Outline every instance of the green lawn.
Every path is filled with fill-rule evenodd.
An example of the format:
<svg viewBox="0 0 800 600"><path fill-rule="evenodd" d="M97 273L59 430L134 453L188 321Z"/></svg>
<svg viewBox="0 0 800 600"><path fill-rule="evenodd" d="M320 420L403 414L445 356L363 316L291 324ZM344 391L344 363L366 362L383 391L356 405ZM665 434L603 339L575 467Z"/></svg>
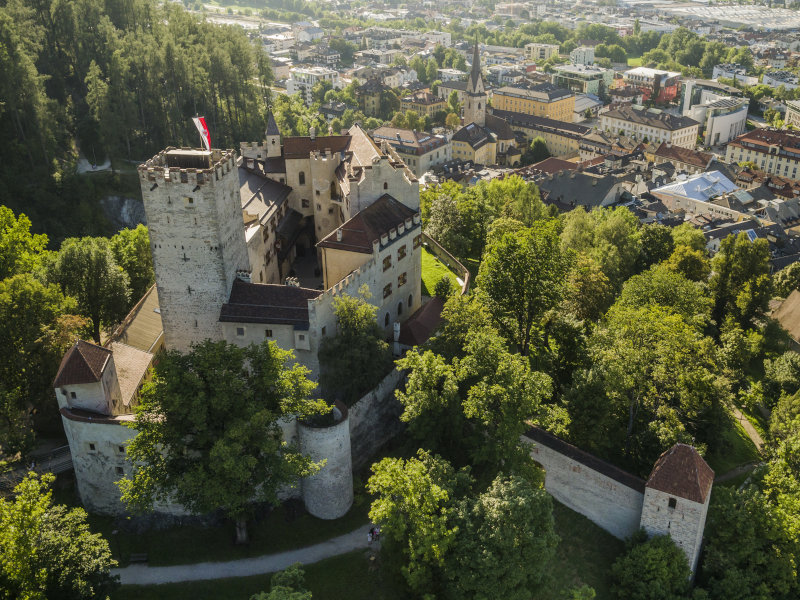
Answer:
<svg viewBox="0 0 800 600"><path fill-rule="evenodd" d="M431 252L423 248L421 265L422 273L422 295L433 296L434 289L437 282L444 276L450 277L453 283L454 289L460 287L455 274L448 268Z"/></svg>
<svg viewBox="0 0 800 600"><path fill-rule="evenodd" d="M640 57L628 57L627 62L629 67L638 67L642 65L642 58Z"/></svg>
<svg viewBox="0 0 800 600"><path fill-rule="evenodd" d="M739 406L739 408L763 439L767 441L769 428L769 420L757 409L751 410L746 406Z"/></svg>
<svg viewBox="0 0 800 600"><path fill-rule="evenodd" d="M760 460L760 456L754 444L737 420L729 415L722 433L723 442L720 447L706 457L709 464L717 475L721 475L740 465L750 462Z"/></svg>
<svg viewBox="0 0 800 600"><path fill-rule="evenodd" d="M543 586L543 590L535 596L535 600L563 600L571 588L588 585L594 588L597 594L596 600L610 599L610 567L624 548L624 543L610 535L586 518L554 500L554 512L556 532L561 538L556 555L549 568L550 580Z"/></svg>

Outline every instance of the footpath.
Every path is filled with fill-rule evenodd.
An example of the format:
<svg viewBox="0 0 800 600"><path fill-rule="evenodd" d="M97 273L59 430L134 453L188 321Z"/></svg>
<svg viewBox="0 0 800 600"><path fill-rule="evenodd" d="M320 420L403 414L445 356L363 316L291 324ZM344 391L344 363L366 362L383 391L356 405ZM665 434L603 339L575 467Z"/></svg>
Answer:
<svg viewBox="0 0 800 600"><path fill-rule="evenodd" d="M145 565L132 565L124 568L112 569L112 575L119 575L121 585L150 585L249 576L272 573L282 570L295 563L310 564L328 558L368 547L367 535L368 525L364 525L353 532L307 547L275 554L224 562L207 562L184 565L153 567Z"/></svg>

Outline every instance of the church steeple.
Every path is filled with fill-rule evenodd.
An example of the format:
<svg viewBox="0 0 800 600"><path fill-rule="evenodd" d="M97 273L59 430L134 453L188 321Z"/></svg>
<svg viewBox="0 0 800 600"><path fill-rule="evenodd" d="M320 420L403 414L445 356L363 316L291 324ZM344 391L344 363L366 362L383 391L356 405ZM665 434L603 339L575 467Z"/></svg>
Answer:
<svg viewBox="0 0 800 600"><path fill-rule="evenodd" d="M466 124L475 123L482 126L485 125L486 105L486 94L482 77L478 41L476 37L473 54L473 59L471 71L467 87L464 110L464 121Z"/></svg>
<svg viewBox="0 0 800 600"><path fill-rule="evenodd" d="M268 112L267 123L267 127L265 133L265 139L267 158L275 158L281 156L281 147L280 132L271 110Z"/></svg>

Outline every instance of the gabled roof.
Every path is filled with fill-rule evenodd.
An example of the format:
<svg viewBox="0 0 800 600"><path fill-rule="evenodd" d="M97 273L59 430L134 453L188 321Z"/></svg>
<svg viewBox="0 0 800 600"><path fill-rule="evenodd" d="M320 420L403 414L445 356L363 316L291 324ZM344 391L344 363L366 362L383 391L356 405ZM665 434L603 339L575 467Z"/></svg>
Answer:
<svg viewBox="0 0 800 600"><path fill-rule="evenodd" d="M650 127L670 131L675 131L692 126L699 126L698 122L686 116L678 116L655 109L635 108L631 106L620 106L622 107L606 112L601 116L605 118L621 120L644 125Z"/></svg>
<svg viewBox="0 0 800 600"><path fill-rule="evenodd" d="M515 134L509 123L504 119L492 114L488 113L485 116L485 127L497 136L497 140L515 140Z"/></svg>
<svg viewBox="0 0 800 600"><path fill-rule="evenodd" d="M674 145L668 142L662 142L656 151L654 156L670 161L675 161L687 164L703 169L707 167L713 158L713 154L696 151L692 149L685 148Z"/></svg>
<svg viewBox="0 0 800 600"><path fill-rule="evenodd" d="M247 323L282 324L292 325L299 329L307 328L309 324L308 309L308 300L320 296L321 291L285 285L265 284L255 284L236 279L233 284L228 302L222 306L219 321L224 322Z"/></svg>
<svg viewBox="0 0 800 600"><path fill-rule="evenodd" d="M457 142L463 142L468 144L475 150L484 146L492 140L490 132L485 128L475 123L469 123L457 131L450 140Z"/></svg>
<svg viewBox="0 0 800 600"><path fill-rule="evenodd" d="M677 196L681 196L702 201L708 201L715 197L732 192L738 189L736 185L725 177L719 171L711 171L697 175L686 180L673 183L653 190L653 194L662 193Z"/></svg>
<svg viewBox="0 0 800 600"><path fill-rule="evenodd" d="M108 349L79 339L67 352L63 358L53 384L56 388L66 385L74 385L100 382L106 364L112 353Z"/></svg>
<svg viewBox="0 0 800 600"><path fill-rule="evenodd" d="M373 241L378 240L383 235L415 215L415 211L409 208L388 194L384 195L342 225L338 230L335 230L317 244L318 247L370 254L373 252ZM336 235L339 229L342 234L342 239L338 240Z"/></svg>
<svg viewBox="0 0 800 600"><path fill-rule="evenodd" d="M311 152L316 151L322 151L329 149L333 152L339 152L345 150L350 140L350 135L334 135L332 136L317 136L313 139L308 136L297 136L284 138L284 156L286 159L299 158L308 158Z"/></svg>
<svg viewBox="0 0 800 600"><path fill-rule="evenodd" d="M677 444L663 453L657 461L646 484L646 487L702 504L706 501L714 481L714 472L693 446L685 444Z"/></svg>
<svg viewBox="0 0 800 600"><path fill-rule="evenodd" d="M269 215L274 207L282 205L291 192L293 188L266 177L254 170L243 166L238 167L241 207L250 213L258 215L260 221Z"/></svg>

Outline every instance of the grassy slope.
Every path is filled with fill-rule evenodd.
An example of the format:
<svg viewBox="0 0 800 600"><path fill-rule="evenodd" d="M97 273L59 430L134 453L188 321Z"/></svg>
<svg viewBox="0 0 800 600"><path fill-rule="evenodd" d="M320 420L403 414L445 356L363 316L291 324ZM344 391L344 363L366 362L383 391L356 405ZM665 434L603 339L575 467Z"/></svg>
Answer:
<svg viewBox="0 0 800 600"><path fill-rule="evenodd" d="M443 276L447 276L451 278L454 288L459 286L456 275L442 263L430 252L423 248L421 265L422 269L422 295L433 296L434 288L436 284Z"/></svg>
<svg viewBox="0 0 800 600"><path fill-rule="evenodd" d="M609 598L609 567L622 550L623 544L580 515L556 502L554 512L557 532L561 538L556 555L548 570L550 575L542 589L533 597L537 600L563 600L565 591L583 584L591 585L597 592L597 600ZM357 551L305 567L307 584L315 600L398 600L404 597L402 590L371 561L366 552ZM255 593L269 589L269 575L156 586L127 586L114 595L113 600L205 600L245 600Z"/></svg>
<svg viewBox="0 0 800 600"><path fill-rule="evenodd" d="M723 442L722 447L706 456L707 461L717 475L721 475L742 464L759 460L760 456L755 446L740 424L732 416L728 416L725 426L722 432Z"/></svg>

